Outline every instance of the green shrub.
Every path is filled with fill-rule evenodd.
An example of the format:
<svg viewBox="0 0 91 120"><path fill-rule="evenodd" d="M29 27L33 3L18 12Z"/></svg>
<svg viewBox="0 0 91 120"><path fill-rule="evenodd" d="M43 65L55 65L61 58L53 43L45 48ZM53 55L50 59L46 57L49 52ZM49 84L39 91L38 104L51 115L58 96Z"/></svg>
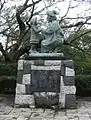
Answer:
<svg viewBox="0 0 91 120"><path fill-rule="evenodd" d="M17 69L17 64L15 63L5 63L7 64L3 63L0 63L0 76L8 75L6 76L13 75L11 76L15 75L16 77Z"/></svg>
<svg viewBox="0 0 91 120"><path fill-rule="evenodd" d="M14 94L15 93L16 81L16 77L14 76L4 76L0 77L0 93Z"/></svg>
<svg viewBox="0 0 91 120"><path fill-rule="evenodd" d="M89 75L91 74L91 61L77 61L76 63L75 61L75 66L76 74Z"/></svg>
<svg viewBox="0 0 91 120"><path fill-rule="evenodd" d="M4 93L11 94L13 93L14 95L15 91L16 81L17 67L17 63L0 63L0 93Z"/></svg>
<svg viewBox="0 0 91 120"><path fill-rule="evenodd" d="M91 96L91 75L76 75L76 85L77 91L77 95L84 96Z"/></svg>

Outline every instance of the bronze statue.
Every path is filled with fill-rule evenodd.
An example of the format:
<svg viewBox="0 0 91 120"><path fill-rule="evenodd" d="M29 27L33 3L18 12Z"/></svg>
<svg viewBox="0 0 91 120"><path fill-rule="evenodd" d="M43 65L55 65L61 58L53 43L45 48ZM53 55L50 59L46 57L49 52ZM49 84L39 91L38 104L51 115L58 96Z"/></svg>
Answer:
<svg viewBox="0 0 91 120"><path fill-rule="evenodd" d="M31 24L31 31L30 29L31 33L30 41L31 49L30 48L29 53L33 53L37 52L37 46L39 43L40 37L41 37L39 33L41 31L38 27L37 18L33 18L35 19L32 19Z"/></svg>
<svg viewBox="0 0 91 120"><path fill-rule="evenodd" d="M55 11L48 11L47 13L47 17L48 25L46 29L47 30L42 31L42 33L45 37L45 38L41 43L41 52L44 53L48 53L55 52L56 47L61 44L63 44L64 40L63 34L61 28L61 27L58 20L57 19L56 14L57 16L57 12Z"/></svg>

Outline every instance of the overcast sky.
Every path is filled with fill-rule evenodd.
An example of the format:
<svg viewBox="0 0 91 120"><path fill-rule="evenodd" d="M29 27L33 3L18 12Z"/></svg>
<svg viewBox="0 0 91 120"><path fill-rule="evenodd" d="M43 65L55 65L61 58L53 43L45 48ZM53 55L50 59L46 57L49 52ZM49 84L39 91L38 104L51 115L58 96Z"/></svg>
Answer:
<svg viewBox="0 0 91 120"><path fill-rule="evenodd" d="M53 6L47 9L45 9L45 14L47 10L51 10L55 9L59 12L59 16L58 17L60 18L66 14L69 4L70 4L71 7L73 7L75 8L70 9L66 17L76 18L79 17L85 17L90 15L91 14L91 4L88 2L79 2L82 0L65 0L65 2L60 2L56 3L56 1L59 1L57 0L55 0L55 3L56 4L52 5ZM8 0L8 4L6 4L6 7L10 7L16 5L18 8L18 6L23 4L25 1L26 0ZM43 6L47 6L47 5L46 1L50 1L51 0L41 0L43 1L39 3L37 7L37 10L39 10L43 8L45 7ZM84 21L84 19L78 19L80 20L75 19L74 20L70 20L70 23L73 23L74 21L74 23L78 21ZM29 3L32 3L32 0L29 0ZM88 0L89 1L91 1L91 0ZM33 0L35 1L37 0ZM84 0L86 1L87 1L87 0ZM74 7L75 5L76 7ZM89 8L90 10L88 10ZM43 18L42 16L41 18ZM62 0L59 0L60 1Z"/></svg>
<svg viewBox="0 0 91 120"><path fill-rule="evenodd" d="M51 9L55 9L59 10L60 8L60 15L63 16L66 12L69 5L69 1L71 1L71 6L73 6L77 5L79 6L73 9L70 9L69 14L68 12L68 16L72 17L76 17L77 15L81 13L81 15L84 15L89 12L85 12L83 11L89 8L91 8L91 4L89 4L89 2L86 3L86 2L81 3L83 2L75 2L78 1L82 1L80 0L75 0L77 1L71 0L65 0L65 2L61 2L55 5L53 5L50 9L49 7L49 11ZM5 5L10 7L14 5L18 6L23 4L25 1L26 0L8 0L8 4ZM39 5L38 3L39 9L43 8L45 4L43 3L45 2L41 2ZM33 1L31 0L28 2L30 3ZM91 0L84 0L86 1L91 1ZM47 0L42 0L45 1ZM90 13L91 15L91 10ZM54 0L56 1L58 0Z"/></svg>

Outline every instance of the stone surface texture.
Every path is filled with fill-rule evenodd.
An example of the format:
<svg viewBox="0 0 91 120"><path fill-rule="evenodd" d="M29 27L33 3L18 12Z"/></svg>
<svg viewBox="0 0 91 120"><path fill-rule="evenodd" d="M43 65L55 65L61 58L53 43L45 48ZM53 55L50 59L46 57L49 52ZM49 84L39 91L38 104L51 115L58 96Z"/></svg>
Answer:
<svg viewBox="0 0 91 120"><path fill-rule="evenodd" d="M83 98L77 98L76 101L77 105L76 109L60 109L60 110L56 108L56 109L52 110L54 109L37 108L38 109L34 108L16 108L12 105L14 105L14 96L5 95L1 95L0 93L0 120L91 120L91 97L85 98L87 97ZM49 94L51 94L50 92Z"/></svg>
<svg viewBox="0 0 91 120"><path fill-rule="evenodd" d="M65 108L76 107L76 100L75 96L76 90L74 76L75 78L74 63L72 60L65 60L60 58L60 55L55 53L55 57L51 53L51 58L53 57L54 58L49 60L50 54L49 52L48 58L46 54L45 57L45 59L42 59L43 56L40 53L41 57L41 59L32 59L35 57L37 58L38 56L36 57L36 53L29 61L28 59L24 60L19 60L18 63L18 70L17 79L16 90L15 101L15 105L26 105L33 106L37 105L52 106L58 105L61 108Z"/></svg>

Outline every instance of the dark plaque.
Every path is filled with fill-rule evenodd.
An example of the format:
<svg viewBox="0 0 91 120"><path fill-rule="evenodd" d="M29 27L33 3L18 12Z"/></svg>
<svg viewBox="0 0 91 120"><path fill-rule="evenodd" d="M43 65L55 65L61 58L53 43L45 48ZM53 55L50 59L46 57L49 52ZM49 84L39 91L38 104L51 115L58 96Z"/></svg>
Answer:
<svg viewBox="0 0 91 120"><path fill-rule="evenodd" d="M31 85L30 90L33 92L60 92L60 71L55 71L51 70L47 71L43 70L37 70L39 71L36 70L34 71L32 71L31 76Z"/></svg>

